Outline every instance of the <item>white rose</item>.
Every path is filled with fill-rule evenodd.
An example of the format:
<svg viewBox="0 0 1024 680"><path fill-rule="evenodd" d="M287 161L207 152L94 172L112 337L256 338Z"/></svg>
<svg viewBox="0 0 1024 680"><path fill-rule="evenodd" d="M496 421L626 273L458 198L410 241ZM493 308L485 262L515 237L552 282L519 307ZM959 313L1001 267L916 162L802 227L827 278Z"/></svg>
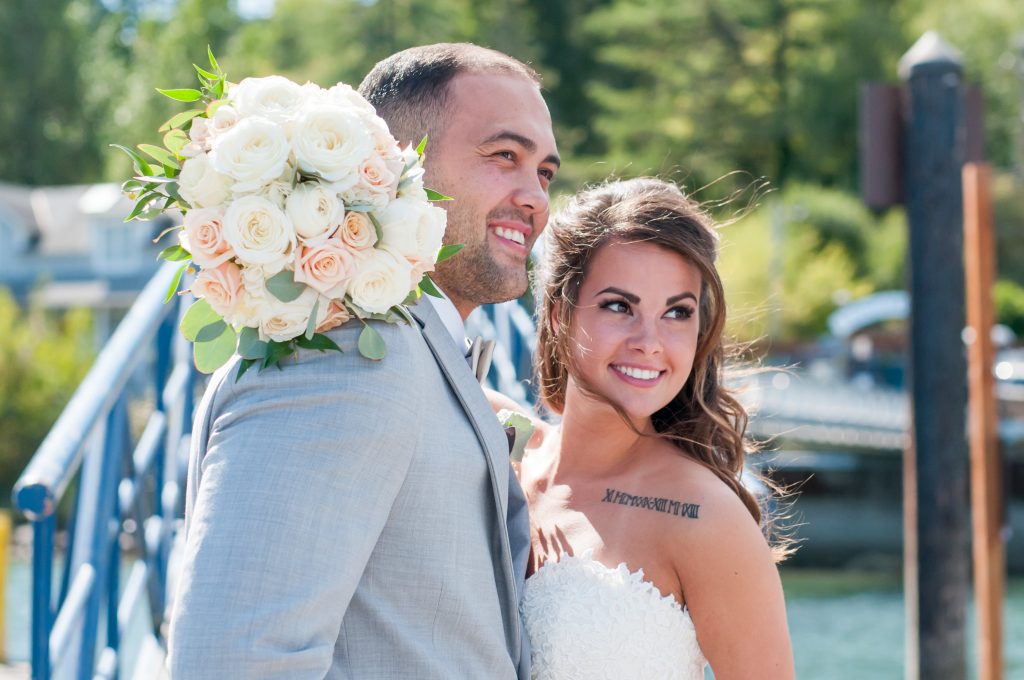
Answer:
<svg viewBox="0 0 1024 680"><path fill-rule="evenodd" d="M192 119L190 130L188 134L190 141L182 149L181 154L187 158L191 158L205 152L209 151L212 137L212 129L209 119L198 116Z"/></svg>
<svg viewBox="0 0 1024 680"><path fill-rule="evenodd" d="M443 209L433 205L404 198L400 198L390 203L383 211L375 213L382 226L381 246L391 248L405 257L428 258L433 260L441 246L446 224L446 213Z"/></svg>
<svg viewBox="0 0 1024 680"><path fill-rule="evenodd" d="M235 193L254 191L281 176L286 167L290 151L288 140L284 130L269 120L260 118L246 118L237 123L222 135L215 137L209 159L215 170L236 180L232 188Z"/></svg>
<svg viewBox="0 0 1024 680"><path fill-rule="evenodd" d="M229 91L229 98L240 116L264 118L275 123L284 124L297 117L306 100L306 94L301 86L281 76L273 75L268 77L244 79Z"/></svg>
<svg viewBox="0 0 1024 680"><path fill-rule="evenodd" d="M298 236L306 240L324 239L332 235L344 218L344 207L337 194L318 182L305 182L297 185L287 199L286 212L291 221Z"/></svg>
<svg viewBox="0 0 1024 680"><path fill-rule="evenodd" d="M179 192L182 198L194 208L207 208L219 206L229 198L231 180L217 172L213 167L208 156L204 153L184 161L178 178Z"/></svg>
<svg viewBox="0 0 1024 680"><path fill-rule="evenodd" d="M352 107L366 114L376 116L376 112L373 106L361 95L348 84L339 82L338 84L325 91L325 99L337 105L348 107Z"/></svg>
<svg viewBox="0 0 1024 680"><path fill-rule="evenodd" d="M260 196L246 196L232 201L225 213L223 223L223 236L243 264L262 268L264 273L269 276L280 271L289 260L296 243L294 228L285 213L270 201Z"/></svg>
<svg viewBox="0 0 1024 680"><path fill-rule="evenodd" d="M265 288L265 276L261 268L253 268L243 267L241 275L243 285L241 294L235 307L230 314L224 316L225 321L234 326L246 326L255 328L259 327L262 314L267 304L267 298L274 298Z"/></svg>
<svg viewBox="0 0 1024 680"><path fill-rule="evenodd" d="M371 136L356 112L338 107L321 105L309 108L297 121L293 132L292 141L298 166L302 171L315 174L333 185L334 190L340 192L354 185L359 179L359 165L372 153L373 147Z"/></svg>
<svg viewBox="0 0 1024 680"><path fill-rule="evenodd" d="M272 295L267 296L258 327L260 340L271 340L282 342L292 339L302 334L306 331L314 305L319 298L319 293L308 286L296 299L290 302L284 302L279 300Z"/></svg>
<svg viewBox="0 0 1024 680"><path fill-rule="evenodd" d="M360 263L358 272L350 280L347 293L354 304L369 313L386 313L391 307L403 303L411 289L410 283L412 272L411 266L405 258L386 248L366 251L369 256Z"/></svg>
<svg viewBox="0 0 1024 680"><path fill-rule="evenodd" d="M212 117L207 119L211 132L215 136L225 133L235 125L238 121L239 117L237 109L227 104L219 104L214 110Z"/></svg>

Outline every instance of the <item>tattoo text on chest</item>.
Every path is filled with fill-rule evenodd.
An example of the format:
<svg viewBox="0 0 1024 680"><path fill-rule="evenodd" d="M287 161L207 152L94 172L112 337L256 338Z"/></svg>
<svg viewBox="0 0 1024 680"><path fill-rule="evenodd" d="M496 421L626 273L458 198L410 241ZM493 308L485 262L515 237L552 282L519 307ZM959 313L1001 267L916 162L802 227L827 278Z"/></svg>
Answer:
<svg viewBox="0 0 1024 680"><path fill-rule="evenodd" d="M699 504L686 503L670 499L650 496L636 495L608 488L602 502L636 507L693 519L699 519Z"/></svg>

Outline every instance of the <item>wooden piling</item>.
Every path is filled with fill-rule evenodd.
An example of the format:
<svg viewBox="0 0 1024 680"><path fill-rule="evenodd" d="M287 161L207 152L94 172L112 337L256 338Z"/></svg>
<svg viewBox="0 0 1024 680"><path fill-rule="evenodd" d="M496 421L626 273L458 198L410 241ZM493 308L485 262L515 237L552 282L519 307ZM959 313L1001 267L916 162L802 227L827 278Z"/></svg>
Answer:
<svg viewBox="0 0 1024 680"><path fill-rule="evenodd" d="M992 290L995 269L992 213L990 192L991 170L986 163L966 163L963 170L965 283L968 351L970 482L972 525L973 574L977 625L977 658L978 680L1001 680L1003 676L1002 631L1005 584L1005 549L1002 536L1002 474L998 445L998 417L993 374L994 354L991 332L995 319Z"/></svg>

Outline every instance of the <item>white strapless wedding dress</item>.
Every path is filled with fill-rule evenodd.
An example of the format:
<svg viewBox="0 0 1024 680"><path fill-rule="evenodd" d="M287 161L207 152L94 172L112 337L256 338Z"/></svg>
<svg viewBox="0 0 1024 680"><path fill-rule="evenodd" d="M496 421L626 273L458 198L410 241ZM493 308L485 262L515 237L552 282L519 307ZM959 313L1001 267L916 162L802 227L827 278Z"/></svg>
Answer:
<svg viewBox="0 0 1024 680"><path fill-rule="evenodd" d="M532 648L532 679L540 680L703 680L706 661L698 645L694 626L688 612L670 595L662 596L654 585L643 580L643 571L630 572L624 563L613 569L593 560L591 550L577 556L563 556L558 563L548 562L526 581L523 603L523 613Z"/></svg>

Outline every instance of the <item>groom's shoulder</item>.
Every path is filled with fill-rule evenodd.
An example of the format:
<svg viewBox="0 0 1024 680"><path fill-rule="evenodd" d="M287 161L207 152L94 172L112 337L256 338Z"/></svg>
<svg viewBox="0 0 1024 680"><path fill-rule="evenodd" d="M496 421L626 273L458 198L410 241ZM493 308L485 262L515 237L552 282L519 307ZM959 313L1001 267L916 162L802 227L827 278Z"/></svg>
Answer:
<svg viewBox="0 0 1024 680"><path fill-rule="evenodd" d="M396 385L417 382L421 373L437 369L433 362L425 362L423 342L417 326L403 323L370 322L383 341L386 351L385 358L376 361L365 358L359 351L359 336L364 327L362 323L352 321L326 333L340 350L301 349L275 366L264 368L254 365L239 375L240 359L237 355L211 377L206 396L210 408L221 408L228 404L235 405L240 401L287 399L289 394L319 392L326 394L334 392L392 389Z"/></svg>

